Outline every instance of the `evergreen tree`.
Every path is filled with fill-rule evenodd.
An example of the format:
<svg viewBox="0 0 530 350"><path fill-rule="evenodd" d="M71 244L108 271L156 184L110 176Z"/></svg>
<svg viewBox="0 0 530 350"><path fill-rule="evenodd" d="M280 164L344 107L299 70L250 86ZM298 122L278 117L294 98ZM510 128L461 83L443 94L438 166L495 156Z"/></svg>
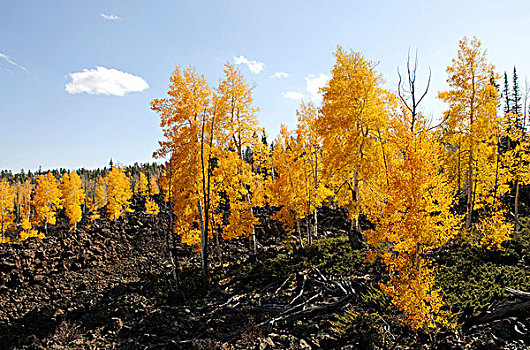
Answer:
<svg viewBox="0 0 530 350"><path fill-rule="evenodd" d="M514 66L513 77L512 96L511 101L512 99L512 106L511 111L515 116L515 125L518 129L522 127L521 119L522 111L521 101L521 97L516 69Z"/></svg>
<svg viewBox="0 0 530 350"><path fill-rule="evenodd" d="M510 98L509 89L509 85L506 70L504 73L504 86L502 94L502 98L504 102L504 107L503 112L504 110L504 115L507 115L511 110Z"/></svg>

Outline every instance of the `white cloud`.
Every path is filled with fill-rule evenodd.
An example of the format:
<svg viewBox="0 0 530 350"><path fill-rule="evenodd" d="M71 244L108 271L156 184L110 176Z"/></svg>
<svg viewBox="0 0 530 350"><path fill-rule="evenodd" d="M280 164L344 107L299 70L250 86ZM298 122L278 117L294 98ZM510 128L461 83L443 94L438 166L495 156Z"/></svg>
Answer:
<svg viewBox="0 0 530 350"><path fill-rule="evenodd" d="M265 64L262 62L247 59L247 58L241 55L238 57L233 57L234 61L236 65L245 64L246 64L250 71L255 74L258 74L265 69Z"/></svg>
<svg viewBox="0 0 530 350"><path fill-rule="evenodd" d="M0 53L0 58L5 60L8 63L21 69L25 71L27 71L26 68L20 65L14 61L9 57L6 55L2 53Z"/></svg>
<svg viewBox="0 0 530 350"><path fill-rule="evenodd" d="M135 92L142 91L150 87L148 83L141 77L114 69L110 69L103 67L96 67L96 69L85 69L81 72L71 73L68 74L72 81L66 85L65 89L68 93L73 94L81 93L85 92L89 94L97 95L101 94L106 95L124 96L127 92Z"/></svg>
<svg viewBox="0 0 530 350"><path fill-rule="evenodd" d="M276 72L270 76L272 77L270 78L281 79L289 78L290 74L284 72L278 71L280 72Z"/></svg>
<svg viewBox="0 0 530 350"><path fill-rule="evenodd" d="M312 102L320 103L322 99L322 95L319 91L329 80L329 76L322 73L318 76L311 74L305 77L306 83L306 90L310 95Z"/></svg>
<svg viewBox="0 0 530 350"><path fill-rule="evenodd" d="M111 20L113 21L122 19L118 16L113 14L108 15L106 14L100 13L100 15L103 19L107 20Z"/></svg>
<svg viewBox="0 0 530 350"><path fill-rule="evenodd" d="M291 91L287 91L282 94L282 95L284 98L298 100L303 98L304 96L305 95L299 92Z"/></svg>

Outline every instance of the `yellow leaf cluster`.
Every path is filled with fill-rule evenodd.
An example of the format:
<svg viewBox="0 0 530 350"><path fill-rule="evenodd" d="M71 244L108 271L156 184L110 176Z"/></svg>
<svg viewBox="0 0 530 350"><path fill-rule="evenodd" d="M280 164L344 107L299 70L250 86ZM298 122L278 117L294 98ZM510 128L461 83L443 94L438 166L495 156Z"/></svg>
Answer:
<svg viewBox="0 0 530 350"><path fill-rule="evenodd" d="M340 45L334 54L336 61L332 71L332 77L326 86L322 89L323 95L323 102L321 113L316 122L317 130L322 139L323 145L323 176L324 180L336 194L335 200L342 206L348 209L351 219L356 219L359 215L366 186L377 176L377 165L383 161L383 148L381 135L387 127L388 121L388 110L392 105L392 99L389 93L381 87L382 78L375 70L375 64L365 59L359 52L347 52Z"/></svg>
<svg viewBox="0 0 530 350"><path fill-rule="evenodd" d="M29 180L24 181L26 182L16 184L16 188L17 202L19 207L19 211L20 223L22 230L26 231L30 230L32 226L31 221L31 195L32 191L35 186L31 184Z"/></svg>
<svg viewBox="0 0 530 350"><path fill-rule="evenodd" d="M156 180L154 176L152 176L150 177L149 186L149 194L152 196L156 195L160 193L159 187Z"/></svg>
<svg viewBox="0 0 530 350"><path fill-rule="evenodd" d="M132 196L130 181L122 169L116 168L112 168L107 177L107 214L109 219L116 220L127 212L133 212L130 208L130 199Z"/></svg>
<svg viewBox="0 0 530 350"><path fill-rule="evenodd" d="M61 192L59 188L59 183L52 173L48 173L45 175L39 175L35 192L33 202L36 211L35 220L35 225L38 225L43 222L45 223L45 230L48 224L54 225L56 222L56 211L62 208L61 197Z"/></svg>
<svg viewBox="0 0 530 350"><path fill-rule="evenodd" d="M227 64L224 77L215 91L208 86L204 77L191 69L183 70L178 66L171 78L169 98L153 100L150 106L160 115L165 141L159 142L160 148L154 155L159 157L170 156L165 172L159 176L159 185L166 201L171 201L176 215L173 229L175 234L179 234L183 243L199 247L212 233L211 228L221 229L225 239L248 236L252 232L257 221L252 212L252 207L262 202L264 195L256 175L251 166L243 161L243 150L254 148L258 167L266 167L266 156L256 141L259 132L257 119L255 115L257 109L252 106L252 89L246 85L242 76L236 68ZM223 219L219 209L220 205L227 205L230 209L227 225L223 225Z"/></svg>
<svg viewBox="0 0 530 350"><path fill-rule="evenodd" d="M317 109L311 104L302 104L297 112L299 124L295 132L289 132L285 126L281 126L280 134L275 142L272 159L276 176L269 186L270 194L270 204L280 208L274 217L282 222L291 232L300 220L314 213L333 192L320 179L322 171L322 156L321 139L315 131L315 125L317 118Z"/></svg>
<svg viewBox="0 0 530 350"><path fill-rule="evenodd" d="M415 328L443 323L440 308L443 304L439 292L433 289L435 275L432 269L426 267L432 262L426 257L426 253L442 246L455 236L458 231L461 218L452 213L454 202L454 189L442 170L444 157L443 150L432 132L429 132L426 119L422 115L417 115L416 130L412 131L410 116L403 109L393 112L385 148L387 162L380 167L379 171L381 175L378 186L370 194L370 201L366 202L369 220L377 227L366 232L367 241L388 267L391 275L391 283L384 288L393 298L393 302L404 313L406 322Z"/></svg>
<svg viewBox="0 0 530 350"><path fill-rule="evenodd" d="M147 178L143 172L139 172L139 178L134 187L134 192L135 194L139 194L141 196L147 196L149 193L149 183L147 179Z"/></svg>
<svg viewBox="0 0 530 350"><path fill-rule="evenodd" d="M25 230L21 231L19 240L17 241L21 242L26 240L29 238L37 238L44 239L45 237L44 233L39 233L37 230L33 229L28 229L30 230Z"/></svg>
<svg viewBox="0 0 530 350"><path fill-rule="evenodd" d="M12 228L14 222L15 216L13 212L15 207L14 203L15 197L15 192L11 185L5 179L0 181L0 231L1 237L4 237L4 233Z"/></svg>
<svg viewBox="0 0 530 350"><path fill-rule="evenodd" d="M73 229L77 229L77 223L82 219L82 211L81 207L85 199L85 193L82 187L82 181L78 174L74 170L74 172L63 174L61 181L60 187L62 194L62 200L66 215L69 219L70 224Z"/></svg>
<svg viewBox="0 0 530 350"><path fill-rule="evenodd" d="M90 214L90 220L92 221L100 218L99 210L104 207L107 203L107 188L108 178L99 177L95 187L93 199L92 197L87 197L86 203L88 211Z"/></svg>
<svg viewBox="0 0 530 350"><path fill-rule="evenodd" d="M150 198L147 198L145 204L145 210L146 214L153 215L158 215L160 211L159 207L155 202L155 201Z"/></svg>
<svg viewBox="0 0 530 350"><path fill-rule="evenodd" d="M462 230L462 239L481 246L490 243L496 245L509 237L504 230L509 226L505 218L505 209L501 205L500 199L509 189L508 183L509 175L507 168L502 165L504 156L500 154L500 147L505 121L497 112L499 101L499 94L494 82L498 77L493 71L494 67L487 62L486 51L482 49L480 41L475 38L471 40L464 38L459 43L458 55L447 69L450 90L439 94L439 98L449 104L449 109L443 114L443 136L446 146L445 170L450 176L454 187L458 192L463 191L467 194L467 208L465 224L465 230ZM496 220L493 224L491 220Z"/></svg>

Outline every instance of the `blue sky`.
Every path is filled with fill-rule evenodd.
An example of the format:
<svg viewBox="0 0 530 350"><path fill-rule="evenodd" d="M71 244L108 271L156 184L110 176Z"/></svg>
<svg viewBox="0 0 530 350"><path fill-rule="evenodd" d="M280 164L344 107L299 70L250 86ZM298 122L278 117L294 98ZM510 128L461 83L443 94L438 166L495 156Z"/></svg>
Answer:
<svg viewBox="0 0 530 350"><path fill-rule="evenodd" d="M170 75L176 66L193 66L215 86L222 74L224 62L240 63L239 67L250 84L255 84L255 105L260 108L259 119L272 139L278 133L281 122L294 128L296 121L295 112L302 96L305 101L315 98L314 89L326 79L333 64L333 53L337 45L363 53L368 59L376 61L389 89L395 90L397 86L396 68L405 64L408 50L418 50L419 74L425 77L430 66L432 73L431 90L422 109L436 119L445 107L436 98L437 92L445 89L446 67L456 55L458 40L465 36L477 36L488 50L488 56L499 72L510 71L516 66L523 86L525 76L530 70L529 49L530 3L521 1L392 1L152 1L47 1L1 0L0 6L0 168L14 171L58 168L101 167L107 165L110 159L123 164L152 161L151 155L161 137L158 116L149 109L149 101L166 95ZM273 77L276 72L288 73L289 77ZM108 85L109 79L120 83Z"/></svg>

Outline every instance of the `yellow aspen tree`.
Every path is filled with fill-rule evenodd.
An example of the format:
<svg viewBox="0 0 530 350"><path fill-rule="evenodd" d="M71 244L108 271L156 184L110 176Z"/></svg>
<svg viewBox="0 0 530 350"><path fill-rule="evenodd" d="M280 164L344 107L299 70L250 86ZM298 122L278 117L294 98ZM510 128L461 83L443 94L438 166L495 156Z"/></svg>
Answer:
<svg viewBox="0 0 530 350"><path fill-rule="evenodd" d="M153 215L158 215L158 214L160 211L159 207L152 198L147 198L145 204L145 210L146 214Z"/></svg>
<svg viewBox="0 0 530 350"><path fill-rule="evenodd" d="M248 237L253 234L254 226L258 224L259 220L253 215L252 208L252 204L249 199L251 195L253 182L252 176L251 165L247 163L234 152L228 152L224 153L219 163L219 167L214 171L216 189L225 193L227 205L230 209L227 225L222 225L222 233L223 239L228 240L241 237ZM216 222L222 222L220 219Z"/></svg>
<svg viewBox="0 0 530 350"><path fill-rule="evenodd" d="M167 191L168 199L173 203L173 211L177 214L173 223L173 231L180 236L183 243L195 246L200 249L203 281L207 285L208 259L207 243L210 236L210 228L212 208L211 198L212 190L211 185L213 152L215 147L214 133L217 126L216 113L215 109L212 105L212 91L206 82L205 78L190 68L183 70L178 66L172 74L167 99L156 99L151 102L151 108L160 115L162 128L165 141L159 141L160 148L153 155L158 158L170 157L166 168Z"/></svg>
<svg viewBox="0 0 530 350"><path fill-rule="evenodd" d="M253 217L252 208L256 202L253 197L256 192L249 188L254 182L252 168L243 161L243 150L252 146L253 136L258 130L257 125L256 110L252 105L252 89L247 87L238 70L226 64L225 77L220 82L218 87L214 92L208 85L204 77L191 69L183 70L178 66L172 76L168 98L151 101L151 106L160 116L165 140L159 142L160 148L155 152L154 157L169 157L165 175L161 176L160 187L167 194L176 214L173 227L174 233L180 235L182 243L194 245L200 250L204 282L207 283L208 257L208 241L212 236L212 227L220 228L221 215L218 208L222 203L219 186L229 187L230 224L223 234L231 238L252 232L256 221ZM226 174L237 175L230 178ZM221 175L221 171L226 171L225 175Z"/></svg>
<svg viewBox="0 0 530 350"><path fill-rule="evenodd" d="M72 229L77 229L77 224L82 218L82 211L81 207L85 199L85 193L82 187L82 183L81 179L77 173L74 171L70 173L64 173L62 178L60 187L62 194L62 200L65 213L69 220Z"/></svg>
<svg viewBox="0 0 530 350"><path fill-rule="evenodd" d="M162 192L164 201L167 202L169 201L170 193L170 186L169 179L170 177L168 172L167 171L163 171L160 175L157 180L157 185L160 191Z"/></svg>
<svg viewBox="0 0 530 350"><path fill-rule="evenodd" d="M311 105L303 104L297 112L299 121L296 132L288 132L286 127L282 125L280 134L276 140L273 155L276 176L270 186L271 194L271 204L281 208L275 215L292 233L296 229L300 242L302 242L300 224L301 220L305 218L307 225L308 240L311 245L311 228L310 221L312 216L314 221L313 226L316 235L317 220L316 212L326 198L333 194L320 180L320 176L322 169L320 139L313 127L316 120L316 108Z"/></svg>
<svg viewBox="0 0 530 350"><path fill-rule="evenodd" d="M38 238L42 239L45 238L45 235L37 230L30 227L30 228L26 230L22 230L20 233L20 238L19 236L18 242L20 242L24 241L29 238Z"/></svg>
<svg viewBox="0 0 530 350"><path fill-rule="evenodd" d="M17 183L17 201L19 208L19 222L21 227L23 231L28 231L32 228L31 219L31 197L32 191L35 186L31 184L29 180L24 181L26 182L21 183Z"/></svg>
<svg viewBox="0 0 530 350"><path fill-rule="evenodd" d="M35 192L33 202L36 213L35 220L35 225L38 225L44 221L46 236L48 233L47 228L48 224L55 225L56 221L56 211L62 208L61 197L61 192L59 188L59 183L52 173L48 173L45 175L39 175Z"/></svg>
<svg viewBox="0 0 530 350"><path fill-rule="evenodd" d="M509 188L506 183L506 177L501 174L499 147L503 119L496 113L500 98L494 81L499 78L493 71L494 67L487 62L486 51L482 49L480 41L475 38L471 40L465 38L459 41L458 55L447 69L449 90L438 95L440 99L450 105L443 117L443 135L448 148L446 162L459 183L456 187L465 189L467 197L464 239L482 246L498 245L507 239L511 230L510 225L504 218L504 210L499 199ZM478 217L478 221L474 221L473 217Z"/></svg>
<svg viewBox="0 0 530 350"><path fill-rule="evenodd" d="M130 199L132 196L130 181L122 169L114 167L110 171L107 177L107 214L109 219L116 220L127 212L134 212L130 207Z"/></svg>
<svg viewBox="0 0 530 350"><path fill-rule="evenodd" d="M514 232L517 232L519 225L519 207L520 187L526 185L530 184L530 167L527 166L530 164L530 141L525 133L525 129L515 128L511 127L506 133L512 143L513 147L506 152L505 157L505 164L509 172L509 178L516 188L514 203L514 214L515 218L514 223ZM525 125L525 120L522 121Z"/></svg>
<svg viewBox="0 0 530 350"><path fill-rule="evenodd" d="M139 172L139 178L135 185L135 192L141 196L147 196L149 193L149 183L147 179L147 178L143 172Z"/></svg>
<svg viewBox="0 0 530 350"><path fill-rule="evenodd" d="M15 217L14 211L15 209L15 192L13 187L4 179L0 181L0 229L1 237L4 238L7 231L11 229L14 223Z"/></svg>
<svg viewBox="0 0 530 350"><path fill-rule="evenodd" d="M107 178L103 177L99 177L95 185L94 192L94 196L87 199L87 206L90 216L90 220L93 221L100 218L99 210L104 207L107 203Z"/></svg>
<svg viewBox="0 0 530 350"><path fill-rule="evenodd" d="M90 196L87 196L85 199L86 206L89 217L91 221L93 221L100 218L100 216L98 212L94 202L95 202L94 197Z"/></svg>
<svg viewBox="0 0 530 350"><path fill-rule="evenodd" d="M322 138L316 131L316 125L318 114L317 108L311 103L307 104L303 103L297 111L298 121L296 132L297 140L301 153L298 158L297 162L302 167L305 181L305 193L307 213L313 216L313 231L308 224L308 232L309 244L311 244L312 238L312 231L316 238L318 231L318 226L317 211L328 197L332 195L332 191L321 181L322 165ZM308 223L310 222L308 217Z"/></svg>
<svg viewBox="0 0 530 350"><path fill-rule="evenodd" d="M285 125L281 125L280 133L275 142L275 146L272 155L274 165L275 178L269 185L270 196L269 203L273 206L281 208L274 216L274 218L280 220L287 229L289 235L297 231L299 241L303 245L301 235L300 226L299 221L308 214L307 207L304 202L303 188L305 184L300 168L296 166L296 160L302 154L298 147L294 133L289 131ZM290 240L288 235L288 241Z"/></svg>
<svg viewBox="0 0 530 350"><path fill-rule="evenodd" d="M159 194L160 192L159 185L158 187L157 181L154 176L151 176L149 182L149 194L152 196Z"/></svg>
<svg viewBox="0 0 530 350"><path fill-rule="evenodd" d="M430 131L427 121L421 114L416 114L413 122L410 113L403 108L395 110L392 116L390 129L385 140L387 161L384 165L379 162L379 170L384 176L380 178L378 185L370 188L368 204L365 208L369 220L374 224L376 228L366 231L367 242L372 248L369 257L379 256L388 267L390 274L390 282L380 287L392 297L393 302L404 315L404 321L414 328L448 325L442 310L443 302L439 289L434 287L436 274L432 259L428 257L430 252L446 244L459 230L461 218L453 214L451 210L454 204L454 189L443 169L444 154L434 132Z"/></svg>
<svg viewBox="0 0 530 350"><path fill-rule="evenodd" d="M334 54L336 62L332 70L332 78L323 89L323 104L316 123L318 134L322 138L323 156L323 180L329 187L335 191L337 203L349 211L349 217L352 222L350 240L353 246L360 246L362 238L362 230L359 221L359 217L363 203L363 193L368 183L378 176L378 164L384 162L384 147L381 134L385 130L388 123L388 109L393 103L387 91L381 88L382 80L381 76L376 72L374 63L365 59L360 53L346 51L339 46Z"/></svg>
<svg viewBox="0 0 530 350"><path fill-rule="evenodd" d="M243 153L246 148L252 150L258 146L256 139L261 130L256 115L259 109L253 106L252 87L247 85L239 70L230 64L225 64L224 77L219 83L214 100L214 106L219 115L219 130L218 134L220 150L218 160L219 166L215 173L223 178L222 190L227 192L230 211L228 220L230 224L223 228L223 236L233 238L250 236L251 242L252 255L256 255L256 247L255 226L260 222L253 214L253 207L258 206L263 197L257 189L264 189L260 185L263 175L253 171L253 165L246 162ZM225 174L221 175L224 170Z"/></svg>

